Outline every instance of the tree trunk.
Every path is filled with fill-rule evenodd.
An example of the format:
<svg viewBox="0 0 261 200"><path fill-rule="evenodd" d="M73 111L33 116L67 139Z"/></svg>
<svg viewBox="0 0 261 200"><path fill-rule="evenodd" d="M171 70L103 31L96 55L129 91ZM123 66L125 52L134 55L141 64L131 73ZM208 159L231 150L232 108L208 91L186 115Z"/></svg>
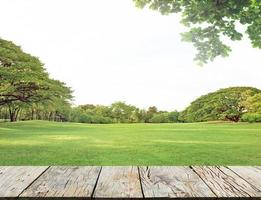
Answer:
<svg viewBox="0 0 261 200"><path fill-rule="evenodd" d="M17 117L19 113L20 109L18 107L14 108L13 109L10 105L9 107L9 113L10 121L13 122L17 121Z"/></svg>
<svg viewBox="0 0 261 200"><path fill-rule="evenodd" d="M10 114L10 120L11 122L15 122L16 120L15 113L13 112L11 113Z"/></svg>
<svg viewBox="0 0 261 200"><path fill-rule="evenodd" d="M240 116L234 116L230 117L226 116L226 119L230 121L237 122L239 122L240 118Z"/></svg>
<svg viewBox="0 0 261 200"><path fill-rule="evenodd" d="M35 113L35 109L33 108L31 111L31 120L34 120Z"/></svg>
<svg viewBox="0 0 261 200"><path fill-rule="evenodd" d="M16 112L11 110L10 113L10 120L11 122L15 122L17 119Z"/></svg>
<svg viewBox="0 0 261 200"><path fill-rule="evenodd" d="M53 116L52 112L50 112L48 118L49 121L53 120L52 119L52 114Z"/></svg>
<svg viewBox="0 0 261 200"><path fill-rule="evenodd" d="M15 118L16 122L19 118L20 121L20 116L19 116L21 109L19 107L16 111L15 117L16 119Z"/></svg>

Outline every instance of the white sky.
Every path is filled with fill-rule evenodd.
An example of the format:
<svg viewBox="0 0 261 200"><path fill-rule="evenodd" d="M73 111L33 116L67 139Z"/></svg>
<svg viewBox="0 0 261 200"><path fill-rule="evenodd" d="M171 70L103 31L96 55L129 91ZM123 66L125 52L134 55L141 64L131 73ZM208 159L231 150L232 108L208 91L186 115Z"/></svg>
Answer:
<svg viewBox="0 0 261 200"><path fill-rule="evenodd" d="M154 105L163 110L182 110L194 99L206 93L222 88L232 86L250 86L261 88L261 51L252 48L247 37L244 41L233 43L233 51L230 57L218 59L212 63L199 68L193 61L195 51L191 43L181 42L180 33L186 29L179 23L178 15L162 16L157 12L149 10L141 10L136 8L131 0L101 0L97 1L89 0L0 0L0 38L11 40L22 47L26 52L39 57L52 77L63 81L74 90L75 104L81 104L90 103L107 105L115 101L121 100L143 108Z"/></svg>

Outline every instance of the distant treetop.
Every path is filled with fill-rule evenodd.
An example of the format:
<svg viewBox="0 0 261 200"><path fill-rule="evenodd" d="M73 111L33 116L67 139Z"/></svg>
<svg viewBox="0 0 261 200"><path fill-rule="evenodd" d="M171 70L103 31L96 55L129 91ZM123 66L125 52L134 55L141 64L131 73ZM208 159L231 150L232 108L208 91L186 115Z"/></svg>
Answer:
<svg viewBox="0 0 261 200"><path fill-rule="evenodd" d="M221 89L215 92L210 93L202 96L197 99L190 104L180 115L180 120L187 122L199 122L203 121L224 120L238 122L245 113L252 113L261 114L261 109L260 100L261 90L251 87L228 87L230 88Z"/></svg>

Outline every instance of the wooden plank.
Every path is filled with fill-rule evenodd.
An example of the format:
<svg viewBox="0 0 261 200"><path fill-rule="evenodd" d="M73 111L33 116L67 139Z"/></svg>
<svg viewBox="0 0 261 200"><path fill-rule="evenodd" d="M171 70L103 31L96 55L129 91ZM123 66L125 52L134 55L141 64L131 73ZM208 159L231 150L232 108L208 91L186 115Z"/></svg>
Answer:
<svg viewBox="0 0 261 200"><path fill-rule="evenodd" d="M243 179L229 169L225 167L204 167L194 166L193 168L195 171L204 181L212 190L218 197L260 197L261 195L257 188L251 185Z"/></svg>
<svg viewBox="0 0 261 200"><path fill-rule="evenodd" d="M261 190L261 170L255 167L237 166L229 166L229 168L249 183L256 187L260 192Z"/></svg>
<svg viewBox="0 0 261 200"><path fill-rule="evenodd" d="M137 167L103 167L98 181L97 186L94 192L94 198L141 198L143 197L139 178L138 169Z"/></svg>
<svg viewBox="0 0 261 200"><path fill-rule="evenodd" d="M100 171L100 167L64 167L55 166L49 168L45 173L20 195L20 197L25 198L37 198L41 197L58 198L64 198L68 197L73 198L90 198L95 186Z"/></svg>
<svg viewBox="0 0 261 200"><path fill-rule="evenodd" d="M26 188L37 178L49 167L37 167L21 166L17 167L13 166L8 166L10 167L1 167L0 170L0 198L17 198L20 193Z"/></svg>
<svg viewBox="0 0 261 200"><path fill-rule="evenodd" d="M202 180L191 168L187 167L140 167L140 174L143 191L145 198L162 198L167 197L177 198L185 197L183 198L200 197L216 197L215 195Z"/></svg>
<svg viewBox="0 0 261 200"><path fill-rule="evenodd" d="M143 198L142 187L145 198L215 198L216 196L220 198L235 197L255 198L261 199L261 166L248 167L239 167L235 166L227 167L193 167L193 171L190 167L140 167L138 172L138 167L104 167L101 171L101 167L51 167L47 170L48 167L4 167L0 166L0 199L34 198L91 198L93 193L93 198ZM139 170L141 179L139 181Z"/></svg>
<svg viewBox="0 0 261 200"><path fill-rule="evenodd" d="M261 170L261 166L255 166L256 169L257 167L257 169Z"/></svg>

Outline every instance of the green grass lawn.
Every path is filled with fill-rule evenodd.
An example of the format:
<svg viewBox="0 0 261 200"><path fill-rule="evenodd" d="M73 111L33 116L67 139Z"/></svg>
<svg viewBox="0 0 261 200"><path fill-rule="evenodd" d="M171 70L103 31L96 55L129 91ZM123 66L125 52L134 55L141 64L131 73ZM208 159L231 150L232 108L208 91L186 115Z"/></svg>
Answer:
<svg viewBox="0 0 261 200"><path fill-rule="evenodd" d="M8 123L0 122L0 165L261 165L261 124L225 123L215 123L167 124L118 124L100 125L69 123L60 123L41 121L30 121L26 122Z"/></svg>

